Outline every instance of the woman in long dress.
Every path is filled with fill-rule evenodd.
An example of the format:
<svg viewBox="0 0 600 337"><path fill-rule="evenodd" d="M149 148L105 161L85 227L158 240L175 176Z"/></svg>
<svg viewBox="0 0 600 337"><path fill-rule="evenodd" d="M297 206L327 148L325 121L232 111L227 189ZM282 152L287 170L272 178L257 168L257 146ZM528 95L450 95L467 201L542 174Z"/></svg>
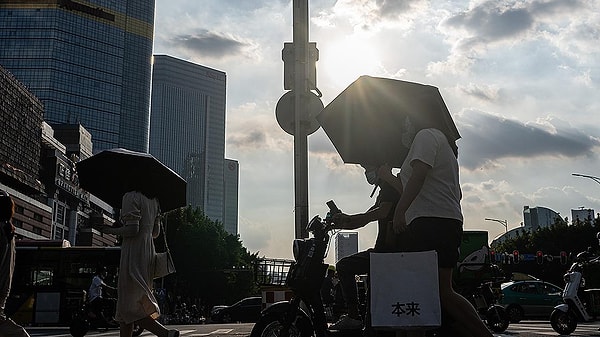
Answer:
<svg viewBox="0 0 600 337"><path fill-rule="evenodd" d="M160 315L158 303L152 291L153 287L155 247L153 241L160 233L160 208L158 199L149 197L138 191L131 191L124 194L122 201L122 206L120 218L123 226L118 228L103 226L96 227L104 233L122 235L120 266L118 280L118 295L115 319L120 325L120 337L132 337L134 323L160 337L179 337L179 330L169 330L156 320Z"/></svg>

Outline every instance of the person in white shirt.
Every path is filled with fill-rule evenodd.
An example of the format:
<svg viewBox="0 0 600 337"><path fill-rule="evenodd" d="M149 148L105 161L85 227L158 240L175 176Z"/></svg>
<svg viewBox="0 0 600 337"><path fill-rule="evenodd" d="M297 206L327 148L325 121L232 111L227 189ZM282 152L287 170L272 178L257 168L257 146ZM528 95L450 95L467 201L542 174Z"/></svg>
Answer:
<svg viewBox="0 0 600 337"><path fill-rule="evenodd" d="M116 304L114 299L104 296L104 288L110 289L116 291L116 288L108 285L104 281L108 274L106 267L99 267L95 275L92 280L88 293L88 301L93 313L106 322L116 325L112 317L108 318L105 315L105 309L110 308L114 308Z"/></svg>
<svg viewBox="0 0 600 337"><path fill-rule="evenodd" d="M394 230L398 232L409 231L412 239L412 250L419 251L436 250L438 255L439 288L442 311L452 319L453 325L462 329L460 336L492 337L492 334L481 320L476 311L469 301L455 291L452 286L452 271L458 260L463 228L463 219L460 201L462 196L459 181L458 151L454 142L450 143L444 134L439 129L429 128L420 130L414 137L408 154L401 168L400 174L403 190L395 210L393 222Z"/></svg>

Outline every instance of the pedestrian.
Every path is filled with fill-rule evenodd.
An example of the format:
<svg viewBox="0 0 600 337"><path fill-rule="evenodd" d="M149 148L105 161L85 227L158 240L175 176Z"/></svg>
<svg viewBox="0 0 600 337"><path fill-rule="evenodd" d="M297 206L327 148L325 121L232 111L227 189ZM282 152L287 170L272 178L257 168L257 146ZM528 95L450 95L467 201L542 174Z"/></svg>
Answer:
<svg viewBox="0 0 600 337"><path fill-rule="evenodd" d="M105 312L109 307L112 313L115 307L115 302L113 298L107 297L106 298L104 289L117 290L116 288L108 285L104 281L108 274L107 267L101 266L97 268L96 273L92 279L88 292L88 302L94 314L110 327L117 327L113 317L106 317Z"/></svg>
<svg viewBox="0 0 600 337"><path fill-rule="evenodd" d="M160 310L158 302L153 293L155 248L153 240L160 234L160 211L159 200L139 187L124 194L122 198L122 206L120 216L121 227L94 225L98 230L104 233L122 235L121 254L117 288L118 294L115 319L120 325L120 337L132 337L134 323L160 337L179 337L179 330L169 330L157 320L160 315Z"/></svg>
<svg viewBox="0 0 600 337"><path fill-rule="evenodd" d="M393 232L391 225L395 207L400 197L400 193L393 185L400 183L391 172L391 168L386 166L387 172L383 167L363 165L367 182L375 187L374 191L379 186L380 190L375 202L366 212L350 215L343 213L333 215L334 228L345 229L358 229L374 221L378 221L378 233L374 247L343 258L336 264L336 270L338 275L343 297L347 308L347 315L342 316L337 322L330 326L330 330L348 330L361 329L363 325L363 318L360 314L357 286L355 276L369 273L370 265L370 253L375 252L379 253L400 251L402 246L401 236Z"/></svg>
<svg viewBox="0 0 600 337"><path fill-rule="evenodd" d="M15 242L15 228L12 223L12 219L15 209L15 203L7 192L0 190L0 283L0 337L30 337L25 329L6 316L5 311L6 303L11 289L12 277L14 272L16 251Z"/></svg>
<svg viewBox="0 0 600 337"><path fill-rule="evenodd" d="M439 129L429 128L418 131L411 143L409 152L400 170L400 175L403 191L395 210L393 221L394 230L399 233L409 230L411 237L411 249L416 251L436 250L438 257L439 289L442 312L451 318L454 327L460 328L461 332L460 336L489 337L493 336L481 320L471 303L452 289L452 272L458 261L463 225L463 217L460 202L462 195L459 182L458 152L455 142L450 143L444 134Z"/></svg>

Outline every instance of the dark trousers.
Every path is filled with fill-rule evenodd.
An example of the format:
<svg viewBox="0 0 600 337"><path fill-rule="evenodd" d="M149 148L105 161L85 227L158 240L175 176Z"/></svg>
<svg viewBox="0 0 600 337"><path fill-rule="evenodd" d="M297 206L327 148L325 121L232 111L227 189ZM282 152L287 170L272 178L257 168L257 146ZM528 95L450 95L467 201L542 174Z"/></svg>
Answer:
<svg viewBox="0 0 600 337"><path fill-rule="evenodd" d="M355 276L357 275L368 274L370 269L370 257L371 249L342 258L336 265L336 269L341 287L343 296L347 306L349 316L355 318L360 316L358 298L358 294Z"/></svg>

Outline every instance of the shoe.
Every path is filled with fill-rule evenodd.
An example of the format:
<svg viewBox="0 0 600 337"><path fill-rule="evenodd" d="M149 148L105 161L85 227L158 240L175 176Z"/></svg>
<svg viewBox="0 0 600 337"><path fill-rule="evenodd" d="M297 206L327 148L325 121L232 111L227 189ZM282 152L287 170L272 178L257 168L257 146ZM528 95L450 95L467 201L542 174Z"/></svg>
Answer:
<svg viewBox="0 0 600 337"><path fill-rule="evenodd" d="M358 330L362 329L363 325L363 324L362 320L353 318L349 316L345 315L336 322L329 327L329 330Z"/></svg>
<svg viewBox="0 0 600 337"><path fill-rule="evenodd" d="M179 331L177 330L168 330L168 337L179 337L180 335Z"/></svg>

